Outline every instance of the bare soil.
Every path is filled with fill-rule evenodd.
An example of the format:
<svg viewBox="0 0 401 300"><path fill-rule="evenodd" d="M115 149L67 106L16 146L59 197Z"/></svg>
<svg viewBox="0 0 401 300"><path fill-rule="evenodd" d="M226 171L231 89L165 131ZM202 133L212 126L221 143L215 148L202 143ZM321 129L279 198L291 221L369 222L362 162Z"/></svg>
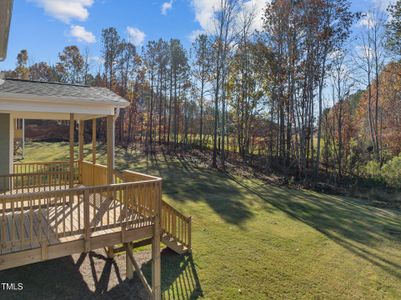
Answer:
<svg viewBox="0 0 401 300"><path fill-rule="evenodd" d="M127 280L126 275L125 254L117 254L114 259L108 259L103 250L91 252L87 254L78 254L45 262L33 264L0 272L0 283L22 283L24 287L22 291L0 289L0 299L148 299L148 296L139 278L134 274L133 280ZM134 254L140 266L149 265L151 257L150 251L142 251ZM149 278L150 267L146 267L145 275Z"/></svg>

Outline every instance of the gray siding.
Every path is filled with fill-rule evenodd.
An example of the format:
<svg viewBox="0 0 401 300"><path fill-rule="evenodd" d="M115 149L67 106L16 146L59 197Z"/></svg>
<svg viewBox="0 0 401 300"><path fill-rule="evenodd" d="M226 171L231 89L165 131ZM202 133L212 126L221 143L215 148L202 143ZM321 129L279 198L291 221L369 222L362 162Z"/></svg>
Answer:
<svg viewBox="0 0 401 300"><path fill-rule="evenodd" d="M10 152L10 115L8 114L0 113L0 175L5 174L9 174L9 167L10 163L9 161L10 155L9 150ZM7 187L4 186L5 184L2 179L1 181L0 179L0 191Z"/></svg>

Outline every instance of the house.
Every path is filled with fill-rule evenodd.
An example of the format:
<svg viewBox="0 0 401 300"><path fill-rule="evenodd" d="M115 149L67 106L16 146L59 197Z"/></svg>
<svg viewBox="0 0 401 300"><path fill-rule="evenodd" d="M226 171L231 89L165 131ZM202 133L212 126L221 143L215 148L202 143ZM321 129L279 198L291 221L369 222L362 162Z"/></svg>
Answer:
<svg viewBox="0 0 401 300"><path fill-rule="evenodd" d="M118 172L115 168L114 156L115 142L115 122L120 110L129 105L126 100L105 88L47 82L42 82L13 79L0 79L0 270L1 270L107 247L107 256L112 257L116 251L126 251L127 277L132 279L134 267L152 299L161 299L160 241L180 254L191 251L191 218L183 215L162 200L161 193L163 179L131 171ZM53 162L15 163L13 156L17 119L65 120L69 122L69 146L68 160ZM132 252L133 247L152 244L152 279L150 285L139 268ZM104 117L107 121L107 166L101 165L96 162L96 121ZM83 130L85 121L92 123L92 150L91 161L84 161L84 134ZM75 158L74 129L77 122L79 126L79 155ZM124 245L116 249L116 245Z"/></svg>
<svg viewBox="0 0 401 300"><path fill-rule="evenodd" d="M8 41L10 26L11 18L12 14L13 0L3 0L1 1L0 2L0 61L2 61L6 58L7 52Z"/></svg>

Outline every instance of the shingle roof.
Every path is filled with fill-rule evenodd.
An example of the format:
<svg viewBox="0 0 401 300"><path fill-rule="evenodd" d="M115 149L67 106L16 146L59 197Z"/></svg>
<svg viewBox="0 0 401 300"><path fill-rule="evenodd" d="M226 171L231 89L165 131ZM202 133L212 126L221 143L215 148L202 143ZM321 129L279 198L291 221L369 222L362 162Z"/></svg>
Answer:
<svg viewBox="0 0 401 300"><path fill-rule="evenodd" d="M106 88L100 87L92 87L84 85L78 85L49 82L32 81L16 79L5 79L0 81L0 98L6 98L10 95L21 95L22 99L24 94L37 98L42 97L47 100L51 99L53 101L90 102L102 104L107 104L124 107L130 104L123 98Z"/></svg>

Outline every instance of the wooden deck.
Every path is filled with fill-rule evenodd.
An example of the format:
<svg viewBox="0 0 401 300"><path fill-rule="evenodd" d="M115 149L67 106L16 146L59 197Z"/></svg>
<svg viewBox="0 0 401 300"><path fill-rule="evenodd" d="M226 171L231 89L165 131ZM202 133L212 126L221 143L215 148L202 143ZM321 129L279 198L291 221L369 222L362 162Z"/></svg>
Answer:
<svg viewBox="0 0 401 300"><path fill-rule="evenodd" d="M36 248L40 248L42 244L53 245L75 240L84 239L84 226L85 222L84 215L84 203L82 198L74 197L71 202L68 196L56 202L55 199L45 205L39 205L39 200L27 201L26 206L21 208L21 203L17 204L13 203L8 203L2 216L4 227L2 231L0 254L3 254ZM121 231L124 226L126 231L154 225L152 218L141 215L118 201L97 195L95 201L93 196L90 197L89 211L90 227L93 236L97 236Z"/></svg>
<svg viewBox="0 0 401 300"><path fill-rule="evenodd" d="M0 254L0 270L2 270L101 248L110 248L122 244L127 253L127 276L132 278L132 265L136 270L152 298L156 298L158 287L153 284L160 282L155 276L160 276L159 264L160 252L160 241L178 253L182 254L191 250L191 218L186 217L161 200L161 179L143 174L129 171L113 172L113 184L106 184L110 179L107 167L81 161L72 165L64 162L17 164L14 168L15 174L0 176ZM152 289L147 283L132 254L132 246L152 243L152 255L155 263L152 274Z"/></svg>

